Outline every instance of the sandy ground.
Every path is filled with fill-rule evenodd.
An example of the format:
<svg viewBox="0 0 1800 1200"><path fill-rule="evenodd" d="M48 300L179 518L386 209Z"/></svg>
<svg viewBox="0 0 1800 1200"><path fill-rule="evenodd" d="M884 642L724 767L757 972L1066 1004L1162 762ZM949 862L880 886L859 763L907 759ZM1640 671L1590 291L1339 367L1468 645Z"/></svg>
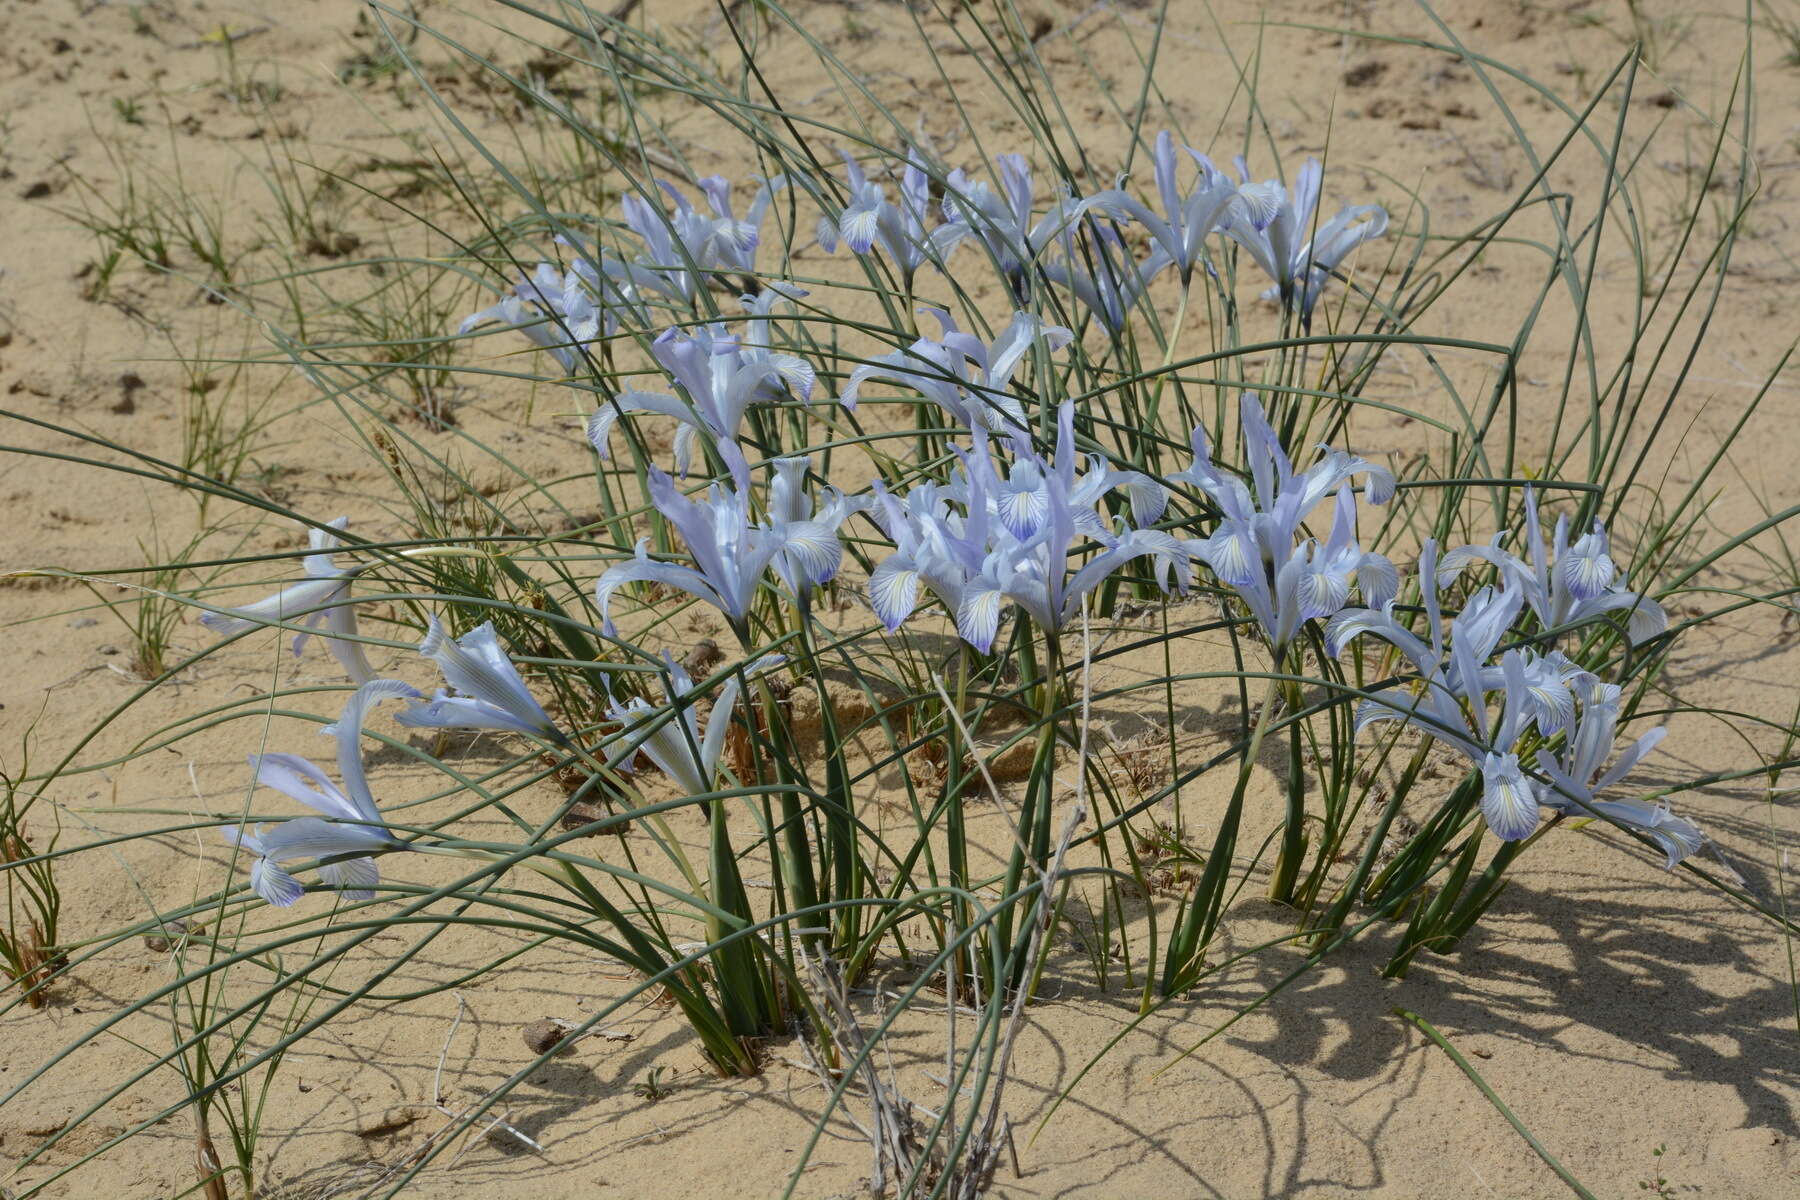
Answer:
<svg viewBox="0 0 1800 1200"><path fill-rule="evenodd" d="M1058 948L1020 1050L1011 1098L1022 1176L1003 1169L996 1195L1547 1197L1566 1191L1449 1060L1390 1010L1416 1010L1455 1041L1526 1124L1599 1196L1634 1195L1660 1174L1673 1196L1800 1196L1799 1064L1789 952L1768 926L1609 836L1567 831L1538 846L1472 942L1453 958L1424 958L1405 982L1382 981L1385 934L1343 953L1187 1059L1175 1058L1287 970L1285 951L1259 955L1128 1033L1033 1139L1048 1104L1134 1011L1118 980L1100 989L1074 943ZM140 209L186 197L252 275L274 247L322 270L346 253L434 253L397 213L413 163L458 150L400 77L354 68L376 45L350 2L106 4L11 0L0 27L0 379L8 447L117 458L30 421L37 418L177 460L198 408L267 420L241 477L289 505L386 536L401 523L386 476L297 372L220 364L265 345L232 306L206 303L204 265L178 245L167 277L128 262L110 276L82 217L103 221L131 176ZM439 1160L412 1185L417 1196L777 1195L799 1158L824 1095L794 1045L775 1045L759 1079L714 1079L679 1019L641 1005L516 1090L504 1112L543 1152L494 1136ZM530 1061L518 1027L536 1016L579 1018L629 986L616 964L549 949L449 993L404 998L517 948L510 935L451 931L438 937L370 1002L301 1044L272 1079L260 1157L266 1195L358 1195L439 1127L432 1090L459 1107ZM1273 24L1258 30L1253 5L1174 3L1165 39L1164 99L1196 145L1220 122L1240 64L1260 39L1266 125L1285 158L1322 151L1332 115L1330 201L1377 196L1399 214L1415 189L1438 230L1464 227L1531 177L1478 79L1443 53ZM271 639L250 639L137 702L129 631L103 604L129 592L11 579L0 595L6 674L0 755L11 770L27 735L39 770L103 724L56 789L66 845L243 804L246 724L216 726L114 768L191 713L273 684L334 683L327 658L286 659ZM1794 337L1800 72L1766 28L1757 32L1759 200L1673 421L1652 432L1640 503L1687 484ZM181 550L200 517L193 499L131 477L9 451L0 466L9 529L0 566L119 571ZM1732 87L1743 37L1726 12L1653 2L1639 29L1658 61L1638 82L1631 128L1663 124L1636 203L1659 245ZM1633 26L1623 3L1542 5L1460 1L1441 14L1475 49L1533 72L1579 105L1619 59ZM68 937L94 936L218 887L225 857L207 834L149 839L82 856L63 880ZM797 2L801 21L932 134L950 91L976 111L990 153L1019 133L1012 116L986 103L971 56L945 55L955 87L894 59L911 23L898 5ZM1776 616L1752 608L1684 639L1669 679L1682 701L1789 721L1800 658ZM1081 129L1106 129L1116 101L1097 81L1127 77L1155 7L1036 1L1022 9ZM0 1109L0 1155L26 1155L169 1042L167 1004L129 1018ZM43 1008L0 1018L0 1086L171 977L170 955L130 944L87 966ZM1735 531L1800 497L1792 462L1800 421L1793 370L1780 378L1719 479L1716 526ZM552 403L500 383L453 393L458 426L545 476L582 468L580 429ZM1682 797L1758 891L1776 897L1795 824L1760 777ZM46 1187L50 1196L172 1197L194 1184L192 1124L177 1115ZM1534 259L1499 249L1432 318L1445 336L1507 337L1540 285ZM1748 722L1682 715L1650 775L1658 784L1755 764L1780 735ZM20 1192L182 1094L164 1068L6 1182ZM1374 2L1271 5L1269 20L1438 37L1418 8ZM443 46L419 46L434 83L483 138L516 126L516 100L475 85ZM291 154L370 187L314 195L320 228L296 233L269 178ZM796 1188L806 1198L857 1195L868 1153L837 1121ZM292 548L294 531L212 511L208 548L241 553ZM939 1021L915 1012L892 1039L897 1065L925 1096ZM499 8L426 14L521 72L530 56L485 26ZM721 44L716 9L685 3L644 6L694 47ZM1603 348L1616 343L1635 293L1620 261L1594 323ZM1525 438L1532 402L1553 403L1562 337L1527 356ZM1446 404L1417 360L1377 384L1414 407ZM771 81L827 118L836 102L776 52ZM1247 900L1234 911L1231 939L1245 946L1283 930L1277 911ZM1551 145L1567 125L1551 106L1508 91L1530 136ZM1417 430L1370 418L1353 442L1433 449ZM710 169L708 129L674 115L671 142ZM351 978L418 936L393 929L342 968ZM376 757L395 793L425 780L398 756ZM468 292L427 298L441 329L472 306ZM1447 352L1440 362L1464 386L1485 380L1476 357ZM1676 355L1640 366L1657 396L1684 368ZM1189 697L1196 754L1217 698ZM1755 578L1747 556L1707 577L1723 585ZM184 617L172 641L187 652L209 636ZM1597 188L1591 156L1562 182ZM500 749L476 742L471 762L500 762ZM948 162L972 162L973 146L943 145ZM304 728L274 720L271 745Z"/></svg>

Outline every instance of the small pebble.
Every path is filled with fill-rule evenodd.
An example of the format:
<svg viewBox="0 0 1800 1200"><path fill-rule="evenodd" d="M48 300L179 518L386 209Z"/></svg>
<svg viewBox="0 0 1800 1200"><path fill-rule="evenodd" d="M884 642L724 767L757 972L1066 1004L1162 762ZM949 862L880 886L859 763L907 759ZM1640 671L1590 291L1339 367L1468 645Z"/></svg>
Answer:
<svg viewBox="0 0 1800 1200"><path fill-rule="evenodd" d="M77 629L93 627L99 623L97 618L83 616L71 619L68 623L68 627Z"/></svg>
<svg viewBox="0 0 1800 1200"><path fill-rule="evenodd" d="M569 1034L571 1027L567 1022L546 1018L527 1024L522 1031L523 1039L527 1047L535 1054L543 1054L561 1045Z"/></svg>
<svg viewBox="0 0 1800 1200"><path fill-rule="evenodd" d="M98 648L98 654L105 656L115 656L120 653L120 649L116 645L110 644L104 644Z"/></svg>
<svg viewBox="0 0 1800 1200"><path fill-rule="evenodd" d="M163 923L164 930L144 934L143 940L147 949L157 953L166 953L170 948L169 934L179 935L196 931L195 927L184 919L172 919Z"/></svg>

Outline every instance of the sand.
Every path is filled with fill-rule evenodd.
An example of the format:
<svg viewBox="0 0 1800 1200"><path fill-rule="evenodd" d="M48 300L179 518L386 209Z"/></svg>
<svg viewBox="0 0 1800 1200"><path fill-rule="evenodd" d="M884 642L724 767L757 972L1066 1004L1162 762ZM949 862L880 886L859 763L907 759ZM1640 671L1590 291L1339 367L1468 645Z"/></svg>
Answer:
<svg viewBox="0 0 1800 1200"><path fill-rule="evenodd" d="M1404 982L1378 976L1394 934L1376 931L1186 1058L1178 1058L1293 965L1292 951L1259 954L1141 1024L1090 1072L1040 1132L1049 1104L1135 1011L1119 980L1101 990L1073 939L1057 948L1021 1044L1009 1096L1021 1175L1002 1167L1000 1196L1555 1196L1567 1191L1450 1060L1392 1011L1417 1011L1450 1038L1551 1151L1599 1196L1636 1195L1660 1175L1672 1196L1800 1196L1796 1001L1788 947L1768 924L1608 834L1559 830L1514 871L1512 888L1455 957L1424 957ZM127 173L214 218L249 277L281 247L318 268L350 255L439 253L393 205L347 188L313 197L319 229L287 223L269 174L291 152L405 205L415 164L459 151L405 78L368 68L376 43L350 3L100 5L14 0L0 16L0 387L8 413L0 475L9 528L0 565L111 573L178 553L204 520L218 554L292 549L294 529L53 455L121 458L39 420L178 461L198 408L265 423L239 479L285 504L386 537L404 525L390 483L308 381L290 368L209 364L268 348L235 305L208 303L205 266L181 246L162 277L128 261L110 276L81 217L104 218ZM1331 113L1329 200L1378 196L1398 214L1415 188L1441 230L1466 226L1531 178L1479 79L1445 54L1254 20L1437 38L1423 11L1401 3L1224 4L1171 4L1161 86L1192 141L1218 126L1239 62L1262 39L1260 86L1270 135L1286 158L1323 151ZM796 1042L774 1042L760 1078L718 1080L676 1016L637 1004L517 1088L497 1111L539 1151L500 1131L435 1160L411 1186L420 1197L777 1195L787 1184L825 1097ZM290 1052L269 1088L258 1162L264 1195L361 1195L445 1124L433 1100L460 1109L531 1060L519 1028L540 1016L579 1020L630 986L618 964L553 946L447 993L404 999L518 948L514 935L450 929L367 1002ZM64 847L243 805L248 749L297 743L305 724L247 714L113 767L191 714L274 685L337 682L318 651L294 662L268 637L248 639L139 700L130 631L107 606L133 593L39 578L0 587L0 645L10 664L0 717L0 760L44 768L104 724L54 789ZM1635 508L1688 485L1794 338L1800 73L1767 27L1756 31L1759 197L1699 355L1639 363L1656 398L1687 370L1673 420L1632 434L1649 452ZM1635 201L1658 246L1731 90L1744 37L1730 8L1649 2L1637 36L1623 3L1545 6L1460 0L1440 12L1473 49L1530 70L1579 105L1640 35L1658 60L1637 79L1633 133L1664 123ZM1666 681L1681 704L1752 712L1766 724L1683 713L1648 776L1658 784L1757 765L1792 719L1800 655L1778 613L1750 607L1684 637ZM204 830L83 853L63 875L65 937L97 936L218 887L226 855ZM933 134L950 91L975 108L990 153L1020 131L982 91L973 57L946 51L955 89L890 52L913 34L903 7L798 1L804 25ZM0 1017L0 1084L6 1086L173 975L170 955L129 941L84 966L39 1009ZM0 1157L23 1158L169 1044L166 1001L124 1019L0 1109ZM1033 2L1021 8L1081 130L1106 130L1115 117L1096 79L1128 78L1155 6ZM1788 369L1719 471L1711 525L1734 532L1799 499L1800 378ZM553 395L495 383L450 394L459 427L543 475L584 469L580 430ZM1795 819L1760 775L1680 797L1761 896L1780 896ZM33 1193L67 1197L170 1197L194 1186L194 1126L181 1112ZM1432 314L1434 333L1505 339L1541 284L1539 260L1501 247ZM21 1193L182 1096L175 1072L161 1068L4 1183ZM429 40L417 47L433 83L481 137L499 138L518 113L514 96L477 85ZM869 1151L836 1120L794 1191L813 1200L859 1194ZM942 1019L927 1006L903 1020L890 1044L901 1077L929 1104ZM426 15L517 70L529 56L486 23L527 24L494 6ZM1611 261L1592 320L1605 362L1630 324L1630 264ZM684 2L646 4L649 19L725 54L717 9ZM1527 354L1522 424L1557 395L1564 334ZM1383 395L1450 415L1429 371L1416 357L1377 380ZM794 56L770 55L771 82L828 117L834 103ZM1231 941L1247 946L1283 931L1279 909L1247 899L1233 911ZM1508 85L1523 127L1543 147L1567 128L1560 112ZM667 137L704 170L719 166L704 122L672 113ZM1371 416L1353 444L1440 450L1423 431ZM1591 153L1558 174L1585 215L1602 180ZM1713 586L1764 585L1761 560L1737 554L1702 577ZM1181 747L1203 754L1216 697L1194 696ZM394 754L376 758L394 795L426 788L425 775ZM419 935L394 928L343 968L352 978ZM1465 389L1487 381L1479 356L1446 351L1440 364ZM180 654L212 639L186 614L170 632ZM430 297L443 329L469 308L467 293ZM907 980L897 962L873 974L878 992ZM503 762L500 746L476 741L470 762ZM1221 650L1196 638L1184 662L1204 664ZM406 869L419 882L451 878L430 863ZM1716 603L1698 594L1675 602L1678 616ZM962 143L939 148L951 163L977 156Z"/></svg>

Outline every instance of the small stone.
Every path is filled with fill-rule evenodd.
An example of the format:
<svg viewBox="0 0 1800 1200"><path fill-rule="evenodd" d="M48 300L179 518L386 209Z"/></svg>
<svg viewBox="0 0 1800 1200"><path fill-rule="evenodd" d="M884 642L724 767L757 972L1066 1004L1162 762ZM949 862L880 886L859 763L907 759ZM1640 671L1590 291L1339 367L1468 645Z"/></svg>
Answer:
<svg viewBox="0 0 1800 1200"><path fill-rule="evenodd" d="M73 618L67 623L70 628L78 629L94 627L99 623L97 618L83 616Z"/></svg>
<svg viewBox="0 0 1800 1200"><path fill-rule="evenodd" d="M1483 1047L1472 1049L1472 1053L1476 1056L1483 1059L1491 1059L1493 1056L1493 1050Z"/></svg>
<svg viewBox="0 0 1800 1200"><path fill-rule="evenodd" d="M161 930L145 934L143 940L147 949L157 953L166 953L171 947L170 935L178 936L197 931L196 927L186 920L177 918L165 921Z"/></svg>
<svg viewBox="0 0 1800 1200"><path fill-rule="evenodd" d="M706 674L713 665L721 661L724 656L714 639L703 638L684 656L682 662L683 668L692 677L697 679Z"/></svg>
<svg viewBox="0 0 1800 1200"><path fill-rule="evenodd" d="M1378 80L1387 70L1387 64L1378 60L1366 60L1347 69L1342 76L1346 86L1353 88L1365 86Z"/></svg>
<svg viewBox="0 0 1800 1200"><path fill-rule="evenodd" d="M390 1136L420 1120L424 1114L419 1106L400 1105L390 1107L369 1115L358 1123L356 1130L358 1136L365 1139Z"/></svg>
<svg viewBox="0 0 1800 1200"><path fill-rule="evenodd" d="M115 656L121 653L120 649L116 645L110 644L104 644L98 648L98 653L103 656Z"/></svg>
<svg viewBox="0 0 1800 1200"><path fill-rule="evenodd" d="M569 1048L562 1045L573 1027L569 1022L551 1018L546 1018L527 1024L522 1031L522 1037L527 1047L535 1054L541 1055L559 1047L563 1053Z"/></svg>
<svg viewBox="0 0 1800 1200"><path fill-rule="evenodd" d="M49 181L39 180L27 186L21 193L21 197L26 200L42 199L52 194L53 188Z"/></svg>

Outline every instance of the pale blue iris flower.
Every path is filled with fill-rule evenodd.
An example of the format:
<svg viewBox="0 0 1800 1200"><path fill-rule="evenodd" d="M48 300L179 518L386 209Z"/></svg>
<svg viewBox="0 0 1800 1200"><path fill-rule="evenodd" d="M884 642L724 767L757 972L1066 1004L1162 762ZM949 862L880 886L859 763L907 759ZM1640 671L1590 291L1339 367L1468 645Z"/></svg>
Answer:
<svg viewBox="0 0 1800 1200"><path fill-rule="evenodd" d="M765 574L779 555L810 586L822 584L834 575L842 554L835 530L816 520L761 523L752 520L749 509L749 468L735 444L725 443L719 447L730 468L734 487L715 482L702 502L684 496L672 478L652 465L648 470L651 503L673 524L687 545L694 567L650 559L647 538L639 542L635 558L607 569L596 584L596 602L603 615L605 632L612 637L616 631L610 613L611 594L626 583L648 581L683 591L719 609L742 640L748 633L748 615Z"/></svg>
<svg viewBox="0 0 1800 1200"><path fill-rule="evenodd" d="M906 348L866 361L852 371L838 400L847 408L855 409L863 384L876 378L913 390L942 409L967 430L1022 430L1027 426L1021 401L1009 393L1010 382L1032 347L1041 342L1051 354L1069 344L1074 334L1064 327L1047 325L1031 313L1015 312L1006 329L990 345L961 330L947 311L926 306L920 310L935 318L943 331L936 340L923 336Z"/></svg>
<svg viewBox="0 0 1800 1200"><path fill-rule="evenodd" d="M1165 130L1156 137L1152 156L1155 181L1164 212L1159 215L1130 193L1116 189L1093 196L1088 203L1111 214L1136 220L1149 231L1156 247L1143 272L1149 277L1170 264L1176 267L1184 287L1190 282L1194 268L1202 262L1205 239L1215 230L1230 222L1234 209L1240 220L1255 221L1255 213L1247 206L1238 186L1193 149L1184 147L1200 169L1195 185L1185 195L1178 184L1178 163L1173 137Z"/></svg>
<svg viewBox="0 0 1800 1200"><path fill-rule="evenodd" d="M730 203L730 183L717 175L699 181L711 212L702 211L674 186L659 180L656 184L676 205L672 214L646 196L627 194L620 201L623 222L639 237L647 252L633 265L658 291L679 304L691 305L710 274L723 271L753 273L761 226L774 193L786 184L785 176L760 183L745 220L736 219Z"/></svg>
<svg viewBox="0 0 1800 1200"><path fill-rule="evenodd" d="M563 744L567 739L534 698L502 646L492 622L485 623L454 640L434 615L418 652L435 663L451 690L439 690L432 700L410 706L395 717L401 725L418 728L468 728L517 732Z"/></svg>
<svg viewBox="0 0 1800 1200"><path fill-rule="evenodd" d="M927 231L926 222L931 212L930 181L916 150L910 149L901 174L898 203L890 201L881 185L871 180L849 152L840 150L847 169L850 198L834 225L828 218L820 222L818 238L825 251L834 253L839 235L854 254L867 255L878 245L908 281L927 262L941 269L947 255L969 232L967 225L951 220Z"/></svg>
<svg viewBox="0 0 1800 1200"><path fill-rule="evenodd" d="M1001 186L998 191L986 181L969 175L959 168L948 173L941 206L946 222L968 228L970 237L981 241L1012 288L1015 299L1022 302L1028 290L1024 285L1024 275L1036 251L1033 241L1034 186L1028 161L1019 154L1000 154L995 160ZM1044 236L1048 231L1040 228L1038 236Z"/></svg>
<svg viewBox="0 0 1800 1200"><path fill-rule="evenodd" d="M386 698L418 698L418 691L399 681L380 679L363 684L346 704L338 722L323 731L336 737L340 789L325 772L303 757L287 754L252 755L249 760L259 784L272 788L315 809L325 816L292 818L271 826L224 829L226 838L257 856L250 869L252 889L270 905L287 908L298 900L305 888L282 864L298 859L320 859L319 872L326 885L342 889L347 900L370 900L379 878L374 855L409 848L389 830L370 794L359 740L368 710Z"/></svg>
<svg viewBox="0 0 1800 1200"><path fill-rule="evenodd" d="M810 456L785 456L771 461L774 477L769 486L767 508L770 520L776 528L789 530L790 541L774 558L771 566L792 595L803 599L814 587L836 575L843 551L836 532L852 512L866 509L874 503L873 497L852 497L829 485L823 488L817 503L806 489L806 478L811 468Z"/></svg>
<svg viewBox="0 0 1800 1200"><path fill-rule="evenodd" d="M948 487L929 482L914 485L902 499L893 495L877 480L874 485L875 500L870 514L896 549L869 575L868 590L871 607L890 633L895 632L917 607L921 585L931 592L952 616L961 610L964 589L982 570L987 551L988 504L978 481L971 481L959 467L957 482ZM967 517L957 510L955 503L966 506Z"/></svg>
<svg viewBox="0 0 1800 1200"><path fill-rule="evenodd" d="M311 629L324 625L323 641L353 682L363 685L377 677L365 654L362 643L354 640L359 629L349 588L360 566L340 567L331 552L343 543L328 530L347 528L348 517L340 517L323 527L309 530L310 553L303 558L306 579L286 586L261 601L221 613L206 613L199 618L204 626L219 634L231 634L276 622L296 623ZM311 633L299 633L293 641L293 653L299 657Z"/></svg>
<svg viewBox="0 0 1800 1200"><path fill-rule="evenodd" d="M599 265L584 254L566 274L544 261L494 305L466 317L457 328L460 336L491 320L516 329L553 357L565 374L577 374L586 358L584 347L616 331L621 308L642 315L632 277L618 260L602 254Z"/></svg>
<svg viewBox="0 0 1800 1200"><path fill-rule="evenodd" d="M1380 609L1346 609L1333 618L1327 630L1327 651L1336 657L1354 637L1368 634L1390 642L1406 657L1420 677L1416 692L1403 699L1367 699L1357 712L1357 731L1378 720L1403 720L1463 755L1482 774L1483 788L1480 807L1486 823L1502 841L1518 841L1531 835L1539 825L1540 788L1521 768L1515 748L1536 714L1529 688L1523 651L1509 650L1501 658L1500 712L1490 719L1484 676L1485 661L1523 605L1515 589L1482 589L1452 621L1450 643L1444 644L1436 587L1432 581L1438 550L1428 539L1421 555L1420 578L1431 642L1429 646L1397 620L1391 600Z"/></svg>
<svg viewBox="0 0 1800 1200"><path fill-rule="evenodd" d="M1045 279L1067 289L1109 332L1119 332L1152 278L1169 264L1159 249L1142 263L1135 258L1118 231L1094 217L1095 201L1074 201L1064 197L1059 212L1053 211L1059 229L1050 242L1061 250L1060 258L1040 257L1038 271Z"/></svg>
<svg viewBox="0 0 1800 1200"><path fill-rule="evenodd" d="M632 389L602 402L588 422L587 435L602 459L610 457L608 437L618 417L628 413L665 415L680 423L673 446L677 473L685 475L691 464L696 437L704 432L718 445L736 441L746 412L752 404L772 404L791 394L805 401L814 388L814 370L800 357L771 351L766 344L767 301L761 297L747 302L762 324L753 323L752 334L763 339L765 344L746 346L719 324L667 329L652 342L651 353L687 396L686 401L672 394Z"/></svg>
<svg viewBox="0 0 1800 1200"><path fill-rule="evenodd" d="M1625 750L1609 768L1606 763L1613 751L1618 720L1620 688L1589 679L1582 701L1580 721L1570 733L1561 756L1547 748L1538 752L1537 765L1557 786L1544 792L1545 804L1572 817L1589 816L1597 813L1652 840L1664 853L1668 870L1705 845L1706 837L1693 823L1673 815L1667 806L1635 800L1599 800L1596 795L1621 782L1660 742L1668 731L1662 727L1651 729Z"/></svg>
<svg viewBox="0 0 1800 1200"><path fill-rule="evenodd" d="M1245 393L1240 399L1240 419L1253 488L1215 466L1205 428L1197 425L1192 432L1193 465L1170 478L1193 485L1217 505L1223 516L1212 535L1193 545L1192 553L1208 565L1219 580L1236 591L1250 609L1269 645L1278 652L1287 646L1305 621L1329 617L1343 608L1354 585L1366 606L1378 608L1394 597L1398 584L1397 571L1384 556L1362 550L1357 539L1357 506L1348 482L1360 474L1370 503L1385 504L1394 492L1394 481L1387 469L1345 452L1326 448L1323 458L1298 475L1254 396ZM1336 493L1331 531L1324 542L1300 538L1303 523L1314 508Z"/></svg>
<svg viewBox="0 0 1800 1200"><path fill-rule="evenodd" d="M1018 605L1047 631L1058 631L1079 613L1082 599L1121 566L1140 557L1152 558L1158 584L1166 591L1173 585L1185 592L1191 578L1187 551L1180 540L1161 530L1110 525L1099 508L1105 495L1117 489L1128 492L1136 518L1157 519L1166 500L1159 486L1134 472L1113 472L1099 455L1089 458L1089 471L1077 476L1072 402L1064 401L1058 408L1058 434L1052 460L1046 462L1022 433L1012 438L1014 462L1004 478L995 467L984 435L977 433L975 450L964 458L971 505L985 504L987 545L980 568L962 588L955 614L959 634L980 652L990 650L1007 605ZM1071 561L1080 547L1092 540L1100 547L1071 570Z"/></svg>
<svg viewBox="0 0 1800 1200"><path fill-rule="evenodd" d="M1030 272L1040 253L1056 242L1094 206L1092 201L1078 201L1064 189L1042 216L1033 216L1037 197L1028 160L1017 154L999 154L995 160L1000 189L959 169L951 171L945 181L942 209L946 220L967 229L965 239L981 242L1011 289L1015 302L1023 306L1031 297Z"/></svg>
<svg viewBox="0 0 1800 1200"><path fill-rule="evenodd" d="M1596 520L1590 532L1570 545L1567 515L1558 516L1549 557L1541 532L1535 490L1528 485L1524 494L1528 562L1500 548L1504 535L1497 535L1491 544L1462 546L1445 554L1438 570L1439 586L1448 586L1461 571L1478 560L1493 564L1504 578L1520 589L1545 632L1588 622L1610 612L1625 612L1627 619L1627 635L1638 645L1667 631L1667 613L1654 600L1628 589L1609 554L1609 543L1603 526Z"/></svg>
<svg viewBox="0 0 1800 1200"><path fill-rule="evenodd" d="M609 753L609 766L628 771L635 756L641 752L688 796L712 792L715 787L724 743L742 687L741 677L735 675L720 684L704 731L694 702L694 685L687 671L665 652L665 687L669 700L667 707L654 705L639 696L611 706L607 715L624 726L621 747ZM784 662L781 655L767 655L746 667L745 674L753 675Z"/></svg>
<svg viewBox="0 0 1800 1200"><path fill-rule="evenodd" d="M1223 232L1245 249L1275 284L1273 292L1286 307L1308 319L1326 281L1357 246L1385 235L1389 221L1386 211L1378 205L1347 206L1315 229L1315 219L1323 171L1317 160L1309 157L1299 170L1291 193L1272 181L1256 186L1245 181L1244 191L1280 197L1271 219L1260 225L1254 218L1228 221ZM1240 158L1239 173L1246 171Z"/></svg>

